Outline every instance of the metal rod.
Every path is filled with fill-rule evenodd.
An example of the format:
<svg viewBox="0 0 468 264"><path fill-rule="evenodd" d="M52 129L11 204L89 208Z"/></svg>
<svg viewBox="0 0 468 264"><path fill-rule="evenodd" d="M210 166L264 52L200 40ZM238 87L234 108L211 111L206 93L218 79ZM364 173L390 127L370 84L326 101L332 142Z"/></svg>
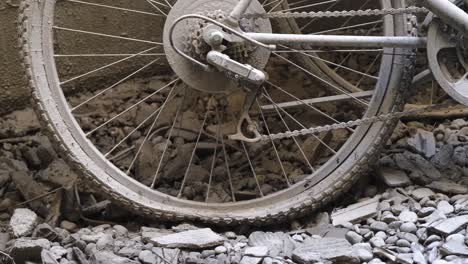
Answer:
<svg viewBox="0 0 468 264"><path fill-rule="evenodd" d="M440 17L448 24L465 33L468 33L468 14L450 1L448 0L423 0L421 4L435 14Z"/></svg>
<svg viewBox="0 0 468 264"><path fill-rule="evenodd" d="M238 3L230 14L229 17L234 20L237 21L238 21L245 12L250 5L252 1L253 0L240 0L239 3Z"/></svg>
<svg viewBox="0 0 468 264"><path fill-rule="evenodd" d="M393 48L426 47L427 43L427 39L422 37L409 37L403 36L399 37L381 36L383 37L375 36L359 36L327 35L311 35L289 34L252 33L245 33L245 36L265 44L273 44L277 45L281 44L285 45L298 44L304 44L322 46L351 47L391 47Z"/></svg>

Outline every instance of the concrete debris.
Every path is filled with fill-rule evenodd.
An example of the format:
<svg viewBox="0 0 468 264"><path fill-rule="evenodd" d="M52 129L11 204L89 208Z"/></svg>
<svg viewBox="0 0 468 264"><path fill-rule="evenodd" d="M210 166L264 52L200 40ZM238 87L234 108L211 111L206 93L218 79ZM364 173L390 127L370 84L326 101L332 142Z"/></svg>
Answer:
<svg viewBox="0 0 468 264"><path fill-rule="evenodd" d="M440 192L448 194L464 194L468 193L468 187L463 185L448 181L444 180L446 181L435 181L425 186L427 187Z"/></svg>
<svg viewBox="0 0 468 264"><path fill-rule="evenodd" d="M384 183L388 185L390 187L404 187L409 185L412 183L410 179L405 171L391 168L387 167L380 167L377 171L378 175L383 179Z"/></svg>
<svg viewBox="0 0 468 264"><path fill-rule="evenodd" d="M308 241L308 243L295 249L293 252L293 260L294 260L300 263L312 263L322 261L329 261L335 263L359 263L359 259L354 255L353 250L350 244L345 239L327 238L312 239Z"/></svg>
<svg viewBox="0 0 468 264"><path fill-rule="evenodd" d="M274 233L268 232L257 232L252 233L249 237L248 244L254 247L259 247L263 246L269 248L269 255L273 257L279 256L284 257L291 257L293 251L295 247L294 243L291 237L284 233L278 232Z"/></svg>
<svg viewBox="0 0 468 264"><path fill-rule="evenodd" d="M458 231L468 225L468 215L460 215L462 216L457 216L440 221L430 227L433 231L441 234L446 236L454 233Z"/></svg>
<svg viewBox="0 0 468 264"><path fill-rule="evenodd" d="M29 209L25 208L19 208L14 211L9 224L12 232L15 237L22 237L26 236L31 235L34 229L38 223L38 217L36 213Z"/></svg>
<svg viewBox="0 0 468 264"><path fill-rule="evenodd" d="M205 229L192 230L163 236L154 238L151 239L151 242L158 246L172 248L187 248L194 249L211 248L223 244L225 239L208 228L203 228Z"/></svg>
<svg viewBox="0 0 468 264"><path fill-rule="evenodd" d="M343 209L338 210L331 215L333 226L337 226L341 225L345 223L354 223L360 221L364 219L373 217L377 214L379 202L380 197L378 196L359 203L353 204Z"/></svg>

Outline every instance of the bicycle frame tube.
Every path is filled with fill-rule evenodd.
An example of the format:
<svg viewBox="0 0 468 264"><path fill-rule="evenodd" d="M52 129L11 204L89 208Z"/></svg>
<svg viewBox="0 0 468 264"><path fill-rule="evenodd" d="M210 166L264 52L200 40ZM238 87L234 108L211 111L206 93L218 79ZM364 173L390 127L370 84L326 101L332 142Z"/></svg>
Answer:
<svg viewBox="0 0 468 264"><path fill-rule="evenodd" d="M251 33L244 33L249 37L265 44L304 44L320 46L358 47L392 47L411 48L426 47L427 43L427 39L422 37L414 37L398 36L394 37L384 36L380 37L370 36L354 36L332 35L312 35L290 34ZM467 34L468 34L468 14L448 0L423 0L421 4L435 14L440 17L448 24ZM240 17L240 13L246 10L252 0L241 0L231 14L231 16Z"/></svg>

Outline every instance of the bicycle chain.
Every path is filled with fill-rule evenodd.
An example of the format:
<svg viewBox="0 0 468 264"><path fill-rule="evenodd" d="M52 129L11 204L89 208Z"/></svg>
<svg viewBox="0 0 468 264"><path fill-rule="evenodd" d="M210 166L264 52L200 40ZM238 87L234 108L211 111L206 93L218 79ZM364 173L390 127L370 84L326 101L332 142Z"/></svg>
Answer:
<svg viewBox="0 0 468 264"><path fill-rule="evenodd" d="M380 122L384 122L392 120L400 119L406 116L419 114L420 113L442 109L450 105L450 103L446 103L442 104L428 106L423 108L385 114L371 117L367 117L351 121L338 123L330 125L320 126L291 131L280 133L265 135L261 135L261 141L274 140L321 133L339 129L344 129ZM400 8L374 9L361 10L341 11L295 12L284 12L280 11L261 14L246 14L243 18L254 19L277 18L331 18L357 16L373 16L392 15L405 14L428 13L429 11L425 8L421 7L411 6L412 7Z"/></svg>
<svg viewBox="0 0 468 264"><path fill-rule="evenodd" d="M260 14L256 13L246 14L242 18L253 19L280 18L334 18L338 17L361 16L369 16L390 15L405 14L426 13L430 12L425 8L421 7L411 6L412 7L400 8L372 9L362 10L333 11L325 11L297 12L287 12L283 11L264 13Z"/></svg>

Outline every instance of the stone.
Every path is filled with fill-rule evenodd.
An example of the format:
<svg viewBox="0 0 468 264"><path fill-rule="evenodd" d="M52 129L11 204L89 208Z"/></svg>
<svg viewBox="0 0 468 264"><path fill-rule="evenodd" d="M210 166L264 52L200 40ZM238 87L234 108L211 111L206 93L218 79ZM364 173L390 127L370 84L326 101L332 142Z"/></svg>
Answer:
<svg viewBox="0 0 468 264"><path fill-rule="evenodd" d="M19 208L14 211L9 224L10 228L12 232L15 237L22 237L26 236L31 235L34 229L38 223L38 217L35 212L31 211L30 209L24 208Z"/></svg>
<svg viewBox="0 0 468 264"><path fill-rule="evenodd" d="M449 214L453 213L455 209L450 203L444 200L441 200L437 205L437 210L438 210L446 215Z"/></svg>
<svg viewBox="0 0 468 264"><path fill-rule="evenodd" d="M146 264L156 264L158 263L156 257L156 256L152 251L148 250L144 250L139 253L138 258L139 259L141 263Z"/></svg>
<svg viewBox="0 0 468 264"><path fill-rule="evenodd" d="M383 247L385 244L385 242L382 238L378 237L372 237L369 241L372 246L375 247Z"/></svg>
<svg viewBox="0 0 468 264"><path fill-rule="evenodd" d="M109 249L109 250L113 249L114 244L114 240L112 235L110 234L103 234L96 242L96 249L99 250Z"/></svg>
<svg viewBox="0 0 468 264"><path fill-rule="evenodd" d="M77 180L78 176L68 165L64 160L60 159L56 159L44 170L39 172L38 177L57 186L58 188L62 186L66 188L70 188Z"/></svg>
<svg viewBox="0 0 468 264"><path fill-rule="evenodd" d="M49 251L53 256L57 260L61 258L67 254L67 249L66 249L61 246L52 246Z"/></svg>
<svg viewBox="0 0 468 264"><path fill-rule="evenodd" d="M364 219L373 217L377 214L380 196L376 196L376 197L351 205L345 208L332 213L331 217L332 219L332 223L335 227L348 222L356 223Z"/></svg>
<svg viewBox="0 0 468 264"><path fill-rule="evenodd" d="M358 257L362 262L366 262L371 260L373 259L373 255L371 246L367 243L359 243L352 246L354 255Z"/></svg>
<svg viewBox="0 0 468 264"><path fill-rule="evenodd" d="M428 197L432 197L436 194L430 189L426 188L420 188L416 189L411 192L411 196L416 200L419 201L424 198Z"/></svg>
<svg viewBox="0 0 468 264"><path fill-rule="evenodd" d="M244 254L244 255L248 256L259 257L263 257L268 256L268 251L269 251L268 247L264 246L258 246L256 247L249 247L245 249Z"/></svg>
<svg viewBox="0 0 468 264"><path fill-rule="evenodd" d="M42 250L41 252L41 256L42 264L59 264L55 255L54 257L54 254L47 250Z"/></svg>
<svg viewBox="0 0 468 264"><path fill-rule="evenodd" d="M403 232L415 233L417 230L417 229L416 225L412 222L407 222L403 223L400 227L400 231Z"/></svg>
<svg viewBox="0 0 468 264"><path fill-rule="evenodd" d="M46 250L50 249L51 245L49 241L45 239L36 239L22 238L18 238L12 242L10 247L8 248L8 252L10 256L14 259L16 263L23 263L26 261L41 261L41 254L42 250Z"/></svg>
<svg viewBox="0 0 468 264"><path fill-rule="evenodd" d="M403 187L407 186L411 184L411 180L410 179L405 171L391 168L387 167L380 167L377 171L378 175L383 179L384 183L390 187Z"/></svg>
<svg viewBox="0 0 468 264"><path fill-rule="evenodd" d="M435 181L425 186L427 187L444 193L451 194L464 194L468 193L468 187L466 186L445 180L443 181Z"/></svg>
<svg viewBox="0 0 468 264"><path fill-rule="evenodd" d="M139 261L135 261L127 258L118 256L113 253L109 251L97 251L91 256L90 260L90 264L140 264L140 262Z"/></svg>
<svg viewBox="0 0 468 264"><path fill-rule="evenodd" d="M60 227L66 230L71 232L77 229L78 228L77 224L74 223L66 220L63 220L62 222L61 220Z"/></svg>
<svg viewBox="0 0 468 264"><path fill-rule="evenodd" d="M375 222L371 223L370 228L371 230L376 231L386 231L388 230L388 226L387 223L380 221L373 221Z"/></svg>
<svg viewBox="0 0 468 264"><path fill-rule="evenodd" d="M154 238L151 239L151 242L158 246L172 248L179 248L200 249L214 247L223 244L225 239L221 236L212 231L210 228L205 228L203 229L191 230L187 231L163 236Z"/></svg>
<svg viewBox="0 0 468 264"><path fill-rule="evenodd" d="M180 249L172 249L156 247L152 247L152 252L157 256L159 263L172 264L176 264L180 263L178 261L180 253Z"/></svg>
<svg viewBox="0 0 468 264"><path fill-rule="evenodd" d="M359 259L354 255L353 250L350 244L345 239L331 238L324 238L320 239L314 239L308 240L307 244L304 245L297 248L293 251L292 259L299 263L314 263L320 261L329 261L335 263L359 263Z"/></svg>
<svg viewBox="0 0 468 264"><path fill-rule="evenodd" d="M349 242L354 245L354 244L359 243L361 243L363 241L363 237L354 231L350 231L346 233L345 237L348 241Z"/></svg>
<svg viewBox="0 0 468 264"><path fill-rule="evenodd" d="M258 257L245 256L243 257L242 258L240 264L259 264L262 260L262 258Z"/></svg>
<svg viewBox="0 0 468 264"><path fill-rule="evenodd" d="M398 238L406 240L410 242L418 242L419 240L419 239L415 234L403 232L399 232L396 234Z"/></svg>
<svg viewBox="0 0 468 264"><path fill-rule="evenodd" d="M417 129L415 133L410 137L407 140L407 142L408 146L417 152L423 155L427 158L429 158L435 155L436 153L436 143L434 135L432 132L426 131L421 129Z"/></svg>
<svg viewBox="0 0 468 264"><path fill-rule="evenodd" d="M446 219L435 224L430 226L430 229L435 232L442 234L446 236L454 233L465 227L468 223L468 215L462 215Z"/></svg>
<svg viewBox="0 0 468 264"><path fill-rule="evenodd" d="M408 210L403 210L398 217L400 221L405 222L409 222L416 223L418 219L418 218L417 214L413 212Z"/></svg>
<svg viewBox="0 0 468 264"><path fill-rule="evenodd" d="M216 254L223 254L227 252L228 251L226 247L224 246L219 246L214 249Z"/></svg>
<svg viewBox="0 0 468 264"><path fill-rule="evenodd" d="M395 246L402 247L410 247L411 245L412 244L408 241L404 239L399 239L395 244L397 245Z"/></svg>
<svg viewBox="0 0 468 264"><path fill-rule="evenodd" d="M269 254L271 257L275 257L279 256L284 257L291 257L293 251L295 247L294 242L289 235L284 233L278 232L273 233L271 232L261 232L257 231L252 233L249 237L249 243L248 241L249 246L257 247L258 246L266 246L269 250ZM303 243L305 243L309 240L307 240Z"/></svg>
<svg viewBox="0 0 468 264"><path fill-rule="evenodd" d="M465 244L465 238L463 235L459 234L455 234L448 237L447 238L446 242L442 245L441 250L442 251L446 254L451 255L456 255L461 256L468 257L468 248Z"/></svg>

